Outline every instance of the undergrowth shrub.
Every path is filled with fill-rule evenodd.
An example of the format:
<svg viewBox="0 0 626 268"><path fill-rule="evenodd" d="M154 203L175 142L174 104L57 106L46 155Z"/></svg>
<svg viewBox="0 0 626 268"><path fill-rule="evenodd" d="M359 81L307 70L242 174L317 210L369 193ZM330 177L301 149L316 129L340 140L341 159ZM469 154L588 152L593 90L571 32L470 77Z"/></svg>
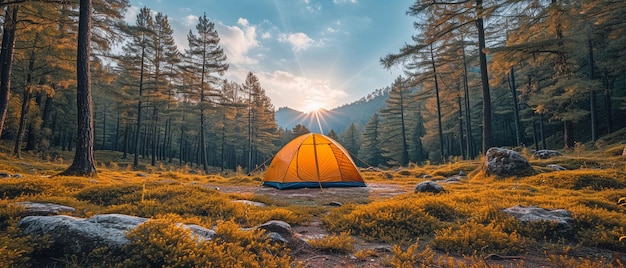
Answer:
<svg viewBox="0 0 626 268"><path fill-rule="evenodd" d="M422 205L424 212L439 219L439 220L449 222L453 222L459 219L466 217L466 215L458 210L456 208L442 200L430 200L423 203Z"/></svg>
<svg viewBox="0 0 626 268"><path fill-rule="evenodd" d="M43 184L31 181L17 181L19 182L8 183L4 183L0 184L0 198L7 198L12 199L21 196L30 195L34 195L42 193L48 188Z"/></svg>
<svg viewBox="0 0 626 268"><path fill-rule="evenodd" d="M392 255L390 263L393 267L403 268L422 267L431 267L435 265L435 254L428 245L425 249L421 250L420 249L418 240L417 242L409 246L406 250L402 250L401 246L395 245L392 250Z"/></svg>
<svg viewBox="0 0 626 268"><path fill-rule="evenodd" d="M95 186L84 189L78 192L75 196L78 200L87 201L94 204L103 206L116 205L140 201L142 193L142 185L108 185L106 186Z"/></svg>
<svg viewBox="0 0 626 268"><path fill-rule="evenodd" d="M27 236L23 236L21 229L17 227L17 219L11 219L8 226L1 231L0 232L0 267L31 267L44 266L44 264L38 265L36 259L33 259L48 251L51 245L50 241L47 236L40 236L33 239Z"/></svg>
<svg viewBox="0 0 626 268"><path fill-rule="evenodd" d="M470 221L458 226L454 226L435 231L435 237L431 244L432 247L449 253L474 255L481 253L514 254L520 252L523 248L524 241L521 239L520 235L515 232L508 234L498 225L491 224L485 225L472 221Z"/></svg>
<svg viewBox="0 0 626 268"><path fill-rule="evenodd" d="M178 216L169 214L148 221L131 231L127 236L130 241L123 249L124 260L117 266L122 267L253 267L289 267L291 259L288 254L289 250L277 244L272 243L267 235L261 231L243 231L233 222L225 222L218 224L215 230L217 234L213 240L199 240L191 236L190 231L181 227L178 223L184 220Z"/></svg>
<svg viewBox="0 0 626 268"><path fill-rule="evenodd" d="M330 235L325 235L324 237L311 239L307 241L307 245L308 244L312 247L320 250L325 251L337 253L350 253L354 251L354 240L348 232L343 232L338 235L334 234Z"/></svg>
<svg viewBox="0 0 626 268"><path fill-rule="evenodd" d="M367 240L379 241L402 244L414 240L421 235L427 235L444 226L440 220L428 214L420 207L419 203L412 199L400 200L393 199L391 200L374 202L366 205L352 206L344 206L330 212L323 220L330 231L337 232L346 231L358 236L362 237Z"/></svg>
<svg viewBox="0 0 626 268"><path fill-rule="evenodd" d="M617 173L613 170L585 169L578 169L576 170L568 170L556 172L550 172L537 175L525 180L527 182L536 185L545 185L557 188L562 188L578 190L585 189L590 189L598 191L608 189L618 189L623 188L626 184L623 173Z"/></svg>
<svg viewBox="0 0 626 268"><path fill-rule="evenodd" d="M626 252L626 241L620 241L620 237L626 233L626 218L622 212L616 211L609 211L602 209L593 209L586 207L577 206L572 208L575 222L577 227L576 239L584 245L609 249L617 251Z"/></svg>

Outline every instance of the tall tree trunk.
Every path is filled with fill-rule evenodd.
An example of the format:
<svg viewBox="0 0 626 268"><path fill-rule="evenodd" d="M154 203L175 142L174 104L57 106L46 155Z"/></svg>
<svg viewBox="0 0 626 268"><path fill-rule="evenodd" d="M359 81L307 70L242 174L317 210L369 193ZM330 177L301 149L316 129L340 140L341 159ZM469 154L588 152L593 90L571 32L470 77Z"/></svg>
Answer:
<svg viewBox="0 0 626 268"><path fill-rule="evenodd" d="M24 149L26 151L31 151L35 150L37 143L36 139L35 130L33 129L33 125L32 123L28 125L28 129L26 135L26 145ZM35 102L37 107L42 107L42 93L38 91L35 98ZM43 80L39 83L43 85ZM43 128L43 124L40 126L42 130Z"/></svg>
<svg viewBox="0 0 626 268"><path fill-rule="evenodd" d="M609 83L609 77L607 68L605 66L603 82L604 86L604 106L606 117L607 125L607 129L608 133L612 133L613 131L612 115L611 90L612 86L610 81Z"/></svg>
<svg viewBox="0 0 626 268"><path fill-rule="evenodd" d="M476 5L477 21L476 19L479 41L479 56L481 80L482 87L483 105L482 104L483 109L482 113L483 117L482 126L483 124L482 147L482 153L485 154L492 145L491 101L487 65L487 61L485 51L486 47L485 40L485 35L483 21L483 11L482 0L477 0Z"/></svg>
<svg viewBox="0 0 626 268"><path fill-rule="evenodd" d="M78 37L77 58L77 97L78 131L75 156L72 164L67 170L63 171L60 175L96 176L96 171L94 153L94 128L92 108L90 61L90 38L92 6L92 0L80 0Z"/></svg>
<svg viewBox="0 0 626 268"><path fill-rule="evenodd" d="M440 158L442 163L445 163L444 144L442 127L441 108L438 82L437 73L436 67L434 59L433 45L431 43L430 48L431 60L431 64L433 71L434 82L435 88L437 107L438 126L438 130L440 150Z"/></svg>
<svg viewBox="0 0 626 268"><path fill-rule="evenodd" d="M128 152L130 140L129 139L130 126L129 126L127 122L125 125L124 135L123 154L122 159L127 159L128 157Z"/></svg>
<svg viewBox="0 0 626 268"><path fill-rule="evenodd" d="M120 116L117 117L116 127L115 136L113 146L113 151L118 151L118 146L119 138L120 132L119 134L120 128Z"/></svg>
<svg viewBox="0 0 626 268"><path fill-rule="evenodd" d="M470 99L468 77L467 70L467 66L464 40L462 40L463 44L462 50L463 66L464 70L463 77L464 97L465 107L465 122L467 130L467 138L466 142L468 158L472 159L475 154L475 150L473 144L472 130L471 119L471 114Z"/></svg>
<svg viewBox="0 0 626 268"><path fill-rule="evenodd" d="M153 126L152 141L151 160L151 164L152 166L156 166L156 157L157 151L158 135L157 131L158 113L158 109L155 104L155 106L153 112Z"/></svg>
<svg viewBox="0 0 626 268"><path fill-rule="evenodd" d="M564 141L564 149L570 149L574 148L574 140L573 135L574 130L572 121L566 120L564 122L563 120L564 130L563 128L564 134L563 133Z"/></svg>
<svg viewBox="0 0 626 268"><path fill-rule="evenodd" d="M461 92L461 87L459 83L458 82L456 83L457 87L457 101L459 118L459 140L458 138L460 152L463 160L467 159L466 156L464 140L464 129L463 125L464 123L463 118Z"/></svg>
<svg viewBox="0 0 626 268"><path fill-rule="evenodd" d="M542 144L542 148L543 150L547 149L546 139L545 135L544 126L543 114L541 112L539 115L539 126L540 136Z"/></svg>
<svg viewBox="0 0 626 268"><path fill-rule="evenodd" d="M142 105L144 77L144 70L145 52L145 48L142 47L140 70L139 92L137 108L137 119L135 132L134 139L134 148L133 169L137 169L139 165L140 143L140 137L142 122Z"/></svg>
<svg viewBox="0 0 626 268"><path fill-rule="evenodd" d="M511 68L510 73L510 87L512 95L513 105L515 129L516 141L516 145L518 146L522 145L523 141L521 130L522 128L520 120L519 111L518 101L518 97L516 89L516 85L514 68Z"/></svg>
<svg viewBox="0 0 626 268"><path fill-rule="evenodd" d="M539 143L538 139L537 130L536 122L534 119L532 123L533 135L533 139L535 151L539 150Z"/></svg>
<svg viewBox="0 0 626 268"><path fill-rule="evenodd" d="M591 130L592 142L596 142L598 138L597 124L596 103L596 94L593 88L590 91L590 108ZM589 39L588 42L589 70L590 81L595 79L595 72L593 50L593 44L591 39Z"/></svg>
<svg viewBox="0 0 626 268"><path fill-rule="evenodd" d="M38 34L35 35L33 46L30 55L28 69L26 79L26 84L24 88L20 117L18 131L15 143L14 149L14 153L18 158L21 157L21 148L24 136L27 123L27 115L30 109L30 103L32 96L32 92L33 88L32 84L35 60L35 48L37 45Z"/></svg>
<svg viewBox="0 0 626 268"><path fill-rule="evenodd" d="M10 85L11 73L13 58L13 50L15 43L15 36L18 11L18 5L8 5L4 18L3 29L2 46L0 50L0 62L1 66L0 75L0 136L1 138L8 107L8 103L10 96Z"/></svg>

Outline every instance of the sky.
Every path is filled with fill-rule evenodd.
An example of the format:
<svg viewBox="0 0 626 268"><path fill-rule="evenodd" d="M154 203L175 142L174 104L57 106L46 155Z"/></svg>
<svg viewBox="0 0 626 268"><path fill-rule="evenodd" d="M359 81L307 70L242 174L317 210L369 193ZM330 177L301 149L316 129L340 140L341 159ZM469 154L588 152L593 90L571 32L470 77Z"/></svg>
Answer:
<svg viewBox="0 0 626 268"><path fill-rule="evenodd" d="M401 67L383 68L379 59L390 53L397 53L404 44L411 42L414 18L406 15L406 11L415 0L380 1L376 0L140 0L131 0L125 18L128 23L135 24L137 11L144 6L167 15L179 50L188 48L186 37L190 30L194 32L200 16L206 15L215 26L221 40L220 45L226 52L229 69L224 78L242 84L248 72L252 72L259 80L276 109L286 106L304 112L314 111L320 108L331 109L357 100L377 89L391 85L395 78L403 74Z"/></svg>

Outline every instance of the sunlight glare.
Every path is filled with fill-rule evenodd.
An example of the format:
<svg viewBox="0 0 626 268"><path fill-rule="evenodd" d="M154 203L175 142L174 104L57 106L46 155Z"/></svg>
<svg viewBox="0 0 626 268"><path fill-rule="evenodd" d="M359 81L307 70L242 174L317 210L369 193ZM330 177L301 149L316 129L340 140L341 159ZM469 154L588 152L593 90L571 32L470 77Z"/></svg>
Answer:
<svg viewBox="0 0 626 268"><path fill-rule="evenodd" d="M304 107L302 112L307 113L316 112L322 109L323 109L323 104L317 101L307 101Z"/></svg>

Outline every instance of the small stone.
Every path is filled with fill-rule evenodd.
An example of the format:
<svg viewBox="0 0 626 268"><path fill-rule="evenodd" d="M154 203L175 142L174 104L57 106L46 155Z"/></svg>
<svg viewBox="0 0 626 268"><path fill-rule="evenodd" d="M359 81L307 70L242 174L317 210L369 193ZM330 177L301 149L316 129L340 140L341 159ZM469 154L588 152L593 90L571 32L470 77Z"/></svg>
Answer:
<svg viewBox="0 0 626 268"><path fill-rule="evenodd" d="M24 177L20 174L13 174L12 177L15 178L22 178Z"/></svg>
<svg viewBox="0 0 626 268"><path fill-rule="evenodd" d="M19 202L16 204L23 206L25 210L21 213L25 216L43 216L50 215L69 214L75 212L75 208L56 204L50 203L39 203L31 202L25 201L27 202Z"/></svg>
<svg viewBox="0 0 626 268"><path fill-rule="evenodd" d="M566 168L559 165L553 164L549 164L551 165L548 165L545 167L558 171L568 170Z"/></svg>
<svg viewBox="0 0 626 268"><path fill-rule="evenodd" d="M534 158L537 159L548 159L554 157L563 155L559 152L554 150L539 150L534 152Z"/></svg>
<svg viewBox="0 0 626 268"><path fill-rule="evenodd" d="M146 177L148 176L144 173L137 173L136 176L139 177Z"/></svg>
<svg viewBox="0 0 626 268"><path fill-rule="evenodd" d="M10 178L11 176L11 174L9 173L4 172L0 172L0 178Z"/></svg>
<svg viewBox="0 0 626 268"><path fill-rule="evenodd" d="M465 172L462 170L460 171L459 172L458 176L461 177L466 177L467 176Z"/></svg>
<svg viewBox="0 0 626 268"><path fill-rule="evenodd" d="M234 200L231 202L235 203L239 203L244 204L251 206L262 207L266 207L266 204L259 202L252 201L248 200Z"/></svg>
<svg viewBox="0 0 626 268"><path fill-rule="evenodd" d="M342 203L337 201L333 201L328 204L330 206L337 207L341 207L342 205Z"/></svg>
<svg viewBox="0 0 626 268"><path fill-rule="evenodd" d="M445 191L443 187L435 182L431 181L426 181L419 183L415 188L414 192L417 193L425 192L434 193L440 193Z"/></svg>

